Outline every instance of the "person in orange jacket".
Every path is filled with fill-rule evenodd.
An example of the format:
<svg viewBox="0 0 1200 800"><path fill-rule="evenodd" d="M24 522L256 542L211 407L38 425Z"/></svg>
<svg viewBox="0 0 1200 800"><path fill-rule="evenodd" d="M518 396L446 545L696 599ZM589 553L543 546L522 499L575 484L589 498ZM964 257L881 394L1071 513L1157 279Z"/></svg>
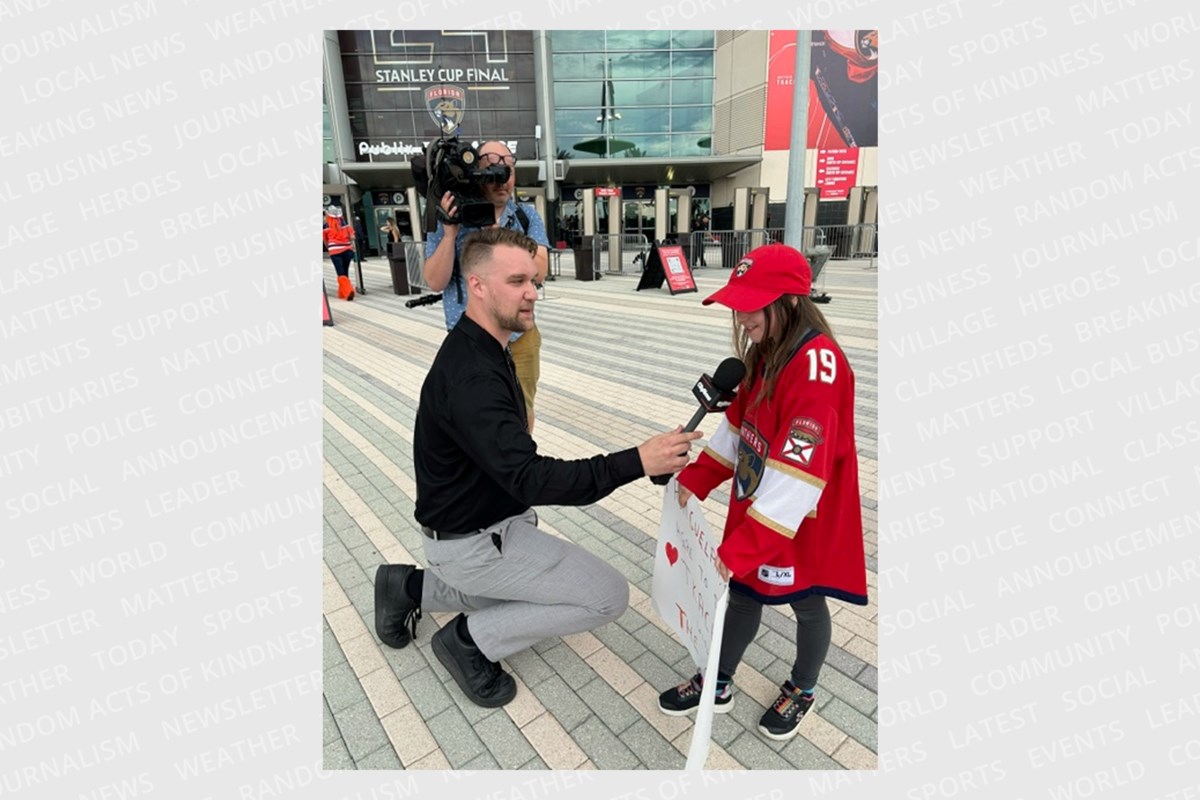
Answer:
<svg viewBox="0 0 1200 800"><path fill-rule="evenodd" d="M353 300L355 295L353 286L348 275L349 266L353 258L356 237L352 226L345 223L342 208L330 205L325 211L325 225L323 229L323 242L329 253L337 275L338 297L345 300Z"/></svg>

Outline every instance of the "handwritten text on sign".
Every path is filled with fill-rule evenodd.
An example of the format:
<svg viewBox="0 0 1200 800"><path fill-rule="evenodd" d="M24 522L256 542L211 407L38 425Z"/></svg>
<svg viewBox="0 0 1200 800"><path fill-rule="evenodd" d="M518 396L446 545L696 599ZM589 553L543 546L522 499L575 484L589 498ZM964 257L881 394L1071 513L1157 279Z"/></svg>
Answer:
<svg viewBox="0 0 1200 800"><path fill-rule="evenodd" d="M676 499L676 482L673 478L665 493L652 586L652 601L655 609L687 648L698 667L705 665L713 637L714 615L718 599L727 585L717 574L714 559L719 540L715 539L705 520L698 502L693 496L682 510Z"/></svg>

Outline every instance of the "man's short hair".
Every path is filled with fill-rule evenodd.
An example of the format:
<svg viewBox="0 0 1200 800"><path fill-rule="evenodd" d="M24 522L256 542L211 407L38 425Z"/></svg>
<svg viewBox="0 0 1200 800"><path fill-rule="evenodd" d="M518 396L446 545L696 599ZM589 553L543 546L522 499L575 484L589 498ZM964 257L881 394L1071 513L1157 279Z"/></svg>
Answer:
<svg viewBox="0 0 1200 800"><path fill-rule="evenodd" d="M497 246L511 246L525 250L532 256L536 256L538 246L535 240L517 230L494 226L490 226L479 231L469 234L464 241L460 260L462 272L466 274L473 272L476 266L490 260L493 249Z"/></svg>

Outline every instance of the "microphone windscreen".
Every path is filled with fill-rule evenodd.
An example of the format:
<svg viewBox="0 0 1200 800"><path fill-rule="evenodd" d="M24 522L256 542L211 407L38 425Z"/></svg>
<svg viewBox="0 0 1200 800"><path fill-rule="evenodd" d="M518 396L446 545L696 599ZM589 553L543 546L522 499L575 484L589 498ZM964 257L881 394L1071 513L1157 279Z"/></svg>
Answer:
<svg viewBox="0 0 1200 800"><path fill-rule="evenodd" d="M722 392L730 393L735 392L738 386L745 376L746 366L739 358L731 357L721 362L712 378L713 385Z"/></svg>

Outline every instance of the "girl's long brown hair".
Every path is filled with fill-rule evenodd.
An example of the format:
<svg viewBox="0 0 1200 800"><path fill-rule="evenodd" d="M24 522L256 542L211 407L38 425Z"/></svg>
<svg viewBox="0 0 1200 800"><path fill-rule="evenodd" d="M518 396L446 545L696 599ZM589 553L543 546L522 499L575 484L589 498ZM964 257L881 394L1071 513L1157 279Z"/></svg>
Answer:
<svg viewBox="0 0 1200 800"><path fill-rule="evenodd" d="M766 332L760 344L752 343L734 316L733 350L748 368L739 391L748 392L755 380L761 367L764 371L764 386L754 404L773 397L779 375L804 335L810 328L818 330L835 342L832 329L820 310L808 296L784 295L764 309Z"/></svg>

